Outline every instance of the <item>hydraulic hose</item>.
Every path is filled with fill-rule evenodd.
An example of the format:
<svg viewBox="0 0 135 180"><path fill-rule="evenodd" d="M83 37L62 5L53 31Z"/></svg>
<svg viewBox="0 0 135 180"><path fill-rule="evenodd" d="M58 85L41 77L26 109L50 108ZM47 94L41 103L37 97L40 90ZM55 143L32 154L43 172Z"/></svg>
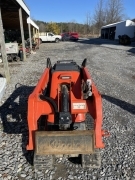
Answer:
<svg viewBox="0 0 135 180"><path fill-rule="evenodd" d="M62 85L61 99L61 108L62 112L68 112L69 110L69 103L68 105L69 101L68 103L69 99L68 90L66 85Z"/></svg>
<svg viewBox="0 0 135 180"><path fill-rule="evenodd" d="M55 102L53 98L42 95L39 96L41 100L46 101L51 104L54 110L54 112L58 112L58 108L56 103Z"/></svg>

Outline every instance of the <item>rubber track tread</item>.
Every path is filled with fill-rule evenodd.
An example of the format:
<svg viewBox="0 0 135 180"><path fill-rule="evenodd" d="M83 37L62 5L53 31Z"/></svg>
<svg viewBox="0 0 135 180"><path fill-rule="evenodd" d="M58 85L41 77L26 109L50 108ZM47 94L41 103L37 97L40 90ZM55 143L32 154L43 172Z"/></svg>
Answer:
<svg viewBox="0 0 135 180"><path fill-rule="evenodd" d="M92 154L87 154L83 155L82 153L82 167L85 168L100 168L101 164L101 158L100 153L98 149L95 149L95 152ZM86 124L86 130L94 130L94 120L88 112L86 115L86 122L85 120Z"/></svg>
<svg viewBox="0 0 135 180"><path fill-rule="evenodd" d="M43 171L48 169L48 170L53 168L53 156L51 155L43 155L45 156L38 155L34 155L34 160L33 165L34 163L34 168L39 171L42 171L43 169Z"/></svg>

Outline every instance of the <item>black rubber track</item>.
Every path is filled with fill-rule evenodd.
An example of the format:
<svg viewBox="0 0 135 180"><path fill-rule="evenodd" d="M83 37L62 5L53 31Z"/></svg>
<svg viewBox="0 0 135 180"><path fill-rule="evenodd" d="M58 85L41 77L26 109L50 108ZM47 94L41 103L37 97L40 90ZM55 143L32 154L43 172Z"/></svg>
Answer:
<svg viewBox="0 0 135 180"><path fill-rule="evenodd" d="M95 152L93 154L89 154L81 155L82 159L82 167L85 168L100 168L101 164L101 158L100 153L98 149L95 149ZM86 126L86 130L94 130L94 120L90 114L88 112L86 115L86 122L85 120Z"/></svg>

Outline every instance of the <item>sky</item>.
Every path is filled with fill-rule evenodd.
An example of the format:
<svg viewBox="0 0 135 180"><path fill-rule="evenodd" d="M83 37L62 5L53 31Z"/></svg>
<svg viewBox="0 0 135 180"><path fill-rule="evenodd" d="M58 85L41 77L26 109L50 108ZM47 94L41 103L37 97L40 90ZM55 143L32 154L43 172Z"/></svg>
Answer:
<svg viewBox="0 0 135 180"><path fill-rule="evenodd" d="M78 23L85 23L86 21L86 17L87 13L93 15L95 7L97 4L98 0L70 0L66 1L62 0L51 0L53 1L45 0L24 0L27 6L30 10L31 15L30 15L32 19L47 22L69 22L74 21ZM124 6L124 12L126 16L126 19L131 19L135 18L135 0L123 0Z"/></svg>

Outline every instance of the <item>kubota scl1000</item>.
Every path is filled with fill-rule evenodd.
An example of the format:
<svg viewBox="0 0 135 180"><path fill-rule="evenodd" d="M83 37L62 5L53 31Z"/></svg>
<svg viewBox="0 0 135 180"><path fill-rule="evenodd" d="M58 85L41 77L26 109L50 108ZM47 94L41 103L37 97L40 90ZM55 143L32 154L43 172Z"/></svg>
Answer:
<svg viewBox="0 0 135 180"><path fill-rule="evenodd" d="M83 61L81 66L77 65L74 61L70 60L66 61L57 61L57 63L52 66L49 57L47 60L47 66L43 74L33 92L29 97L28 102L28 119L29 137L29 141L27 146L27 150L34 150L34 166L39 169L46 168L53 168L53 160L55 156L62 155L77 156L81 156L82 167L92 167L92 168L100 166L100 154L97 150L105 147L105 146L102 140L102 136L108 135L107 131L102 130L102 101L101 96L93 82L86 66L86 59Z"/></svg>

